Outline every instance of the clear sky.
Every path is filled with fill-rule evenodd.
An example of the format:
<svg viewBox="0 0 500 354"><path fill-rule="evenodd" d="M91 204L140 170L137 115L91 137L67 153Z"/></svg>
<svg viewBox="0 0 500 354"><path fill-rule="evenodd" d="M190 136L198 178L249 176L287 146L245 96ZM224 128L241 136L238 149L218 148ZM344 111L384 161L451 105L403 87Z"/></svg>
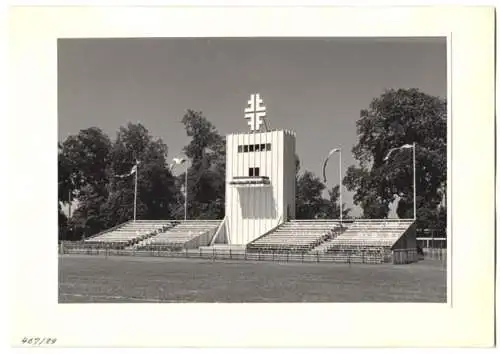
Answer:
<svg viewBox="0 0 500 354"><path fill-rule="evenodd" d="M242 39L139 38L135 39L60 39L58 45L58 111L59 140L91 126L98 126L113 139L120 126L132 122L142 122L153 136L161 137L168 146L170 158L178 155L188 139L180 121L186 109L201 110L222 134L249 131L243 112L251 93L259 92L264 100L270 129L291 129L297 133L297 151L303 169L308 169L321 176L322 162L330 149L340 146L343 150L343 171L356 162L350 154L357 137L355 125L361 109L367 108L371 100L390 88L418 88L429 94L446 97L446 42L444 38L408 38L262 39ZM332 162L328 169L328 187L338 184L338 163ZM344 191L344 201L352 207L352 194Z"/></svg>

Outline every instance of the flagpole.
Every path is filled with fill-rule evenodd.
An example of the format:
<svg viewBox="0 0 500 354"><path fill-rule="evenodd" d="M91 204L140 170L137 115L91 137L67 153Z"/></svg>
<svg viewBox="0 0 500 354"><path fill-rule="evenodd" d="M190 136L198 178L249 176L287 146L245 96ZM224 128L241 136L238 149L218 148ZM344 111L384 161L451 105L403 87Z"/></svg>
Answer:
<svg viewBox="0 0 500 354"><path fill-rule="evenodd" d="M185 191L184 212L184 220L187 220L187 203L188 191L187 187L188 177L188 167L187 160L183 163L185 163Z"/></svg>
<svg viewBox="0 0 500 354"><path fill-rule="evenodd" d="M342 229L343 212L342 197L342 151L343 150L339 149L339 185L340 205L340 225Z"/></svg>
<svg viewBox="0 0 500 354"><path fill-rule="evenodd" d="M135 175L135 180L134 197L134 223L136 220L136 214L137 196L137 188L138 170L138 163L136 164Z"/></svg>
<svg viewBox="0 0 500 354"><path fill-rule="evenodd" d="M68 205L69 209L68 212L68 217L71 218L71 188L68 192Z"/></svg>
<svg viewBox="0 0 500 354"><path fill-rule="evenodd" d="M413 146L413 189L414 195L413 199L414 205L414 220L416 220L416 157L416 144L414 141Z"/></svg>

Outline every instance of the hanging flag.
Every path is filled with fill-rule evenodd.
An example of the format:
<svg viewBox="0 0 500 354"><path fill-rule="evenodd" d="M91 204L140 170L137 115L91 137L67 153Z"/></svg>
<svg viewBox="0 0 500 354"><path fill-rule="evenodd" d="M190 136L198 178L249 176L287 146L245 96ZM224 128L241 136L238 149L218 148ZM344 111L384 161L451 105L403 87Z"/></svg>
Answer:
<svg viewBox="0 0 500 354"><path fill-rule="evenodd" d="M137 165L134 165L129 173L121 175L115 175L115 177L120 178L125 178L130 176L137 172L137 170L138 160L136 164Z"/></svg>
<svg viewBox="0 0 500 354"><path fill-rule="evenodd" d="M390 149L386 156L385 156L383 160L386 161L387 161L393 152L397 150L404 149L413 148L413 145L409 144L406 144L399 147Z"/></svg>
<svg viewBox="0 0 500 354"><path fill-rule="evenodd" d="M185 161L186 163L186 159L184 158L173 158L172 162L169 167L170 170L172 170L172 169L175 165L179 165L184 163Z"/></svg>
<svg viewBox="0 0 500 354"><path fill-rule="evenodd" d="M325 184L327 180L326 177L326 168L329 160L331 156L335 153L340 151L340 149L339 148L335 148L331 150L325 160L323 166L323 172L324 182Z"/></svg>

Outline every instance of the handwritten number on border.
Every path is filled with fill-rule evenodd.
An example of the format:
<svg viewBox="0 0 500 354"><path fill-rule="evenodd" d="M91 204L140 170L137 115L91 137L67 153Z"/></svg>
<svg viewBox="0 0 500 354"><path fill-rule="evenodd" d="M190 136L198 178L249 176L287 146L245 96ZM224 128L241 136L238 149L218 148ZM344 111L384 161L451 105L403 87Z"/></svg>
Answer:
<svg viewBox="0 0 500 354"><path fill-rule="evenodd" d="M44 337L23 337L21 341L21 344L26 345L38 346L45 345L51 345L56 343L57 339L56 338Z"/></svg>

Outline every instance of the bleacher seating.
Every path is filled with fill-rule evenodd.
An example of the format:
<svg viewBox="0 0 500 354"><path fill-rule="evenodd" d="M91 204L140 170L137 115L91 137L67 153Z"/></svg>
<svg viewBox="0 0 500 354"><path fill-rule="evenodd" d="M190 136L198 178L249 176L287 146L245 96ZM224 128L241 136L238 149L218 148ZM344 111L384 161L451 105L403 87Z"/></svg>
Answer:
<svg viewBox="0 0 500 354"><path fill-rule="evenodd" d="M188 220L184 221L179 221L174 227L170 228L164 232L157 233L157 234L138 243L134 248L139 249L170 250L179 250L185 248L195 248L201 246L206 246L221 222L220 220ZM198 238L199 242L195 242ZM192 243L193 247L189 247Z"/></svg>
<svg viewBox="0 0 500 354"><path fill-rule="evenodd" d="M156 234L157 233L162 232L174 226L176 222L170 221L146 220L139 220L135 221L130 221L92 237L85 239L84 244L89 247L118 248L124 248L135 244Z"/></svg>
<svg viewBox="0 0 500 354"><path fill-rule="evenodd" d="M270 233L250 243L247 248L249 251L268 252L307 252L336 235L340 229L340 225L337 221L327 220L294 220L284 223Z"/></svg>
<svg viewBox="0 0 500 354"><path fill-rule="evenodd" d="M334 240L329 243L333 246L338 245L354 246L391 247L396 242L412 223L412 221L355 221L341 234Z"/></svg>
<svg viewBox="0 0 500 354"><path fill-rule="evenodd" d="M351 262L359 262L367 263L367 257L372 258L371 263L382 263L390 252L391 248L408 229L412 225L413 221L403 220L388 220L380 221L360 220L352 223L342 234L326 243L327 253L334 255L342 262L347 259Z"/></svg>

